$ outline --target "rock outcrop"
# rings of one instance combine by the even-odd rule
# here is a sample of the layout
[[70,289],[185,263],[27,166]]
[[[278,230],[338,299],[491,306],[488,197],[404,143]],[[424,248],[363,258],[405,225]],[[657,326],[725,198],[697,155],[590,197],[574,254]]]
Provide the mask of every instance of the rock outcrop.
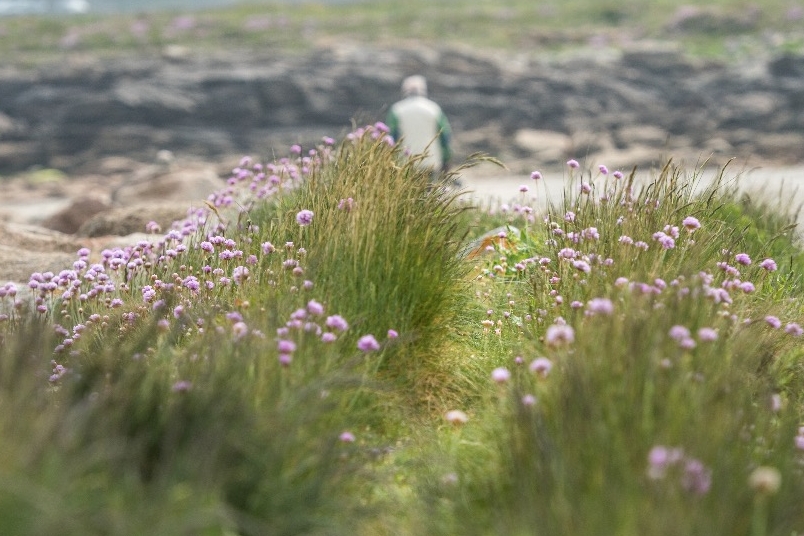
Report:
[[676,48],[639,43],[634,49],[551,61],[528,56],[492,55],[453,49],[382,49],[343,45],[307,55],[237,54],[204,55],[193,53],[114,59],[74,59],[36,69],[6,66],[0,73],[0,171],[9,172],[37,165],[98,174],[100,162],[123,155],[136,160],[154,162],[160,149],[182,156],[208,159],[248,153],[270,159],[293,143],[310,146],[326,135],[336,137],[350,129],[353,122],[361,124],[383,119],[390,104],[397,98],[399,82],[406,75],[419,72],[428,78],[432,96],[441,103],[453,123],[458,158],[479,150],[504,159],[534,159],[535,166],[556,163],[570,156],[633,164],[681,153],[726,160],[731,157],[753,157],[785,164],[804,162],[804,57],[786,55],[739,65],[688,59]]

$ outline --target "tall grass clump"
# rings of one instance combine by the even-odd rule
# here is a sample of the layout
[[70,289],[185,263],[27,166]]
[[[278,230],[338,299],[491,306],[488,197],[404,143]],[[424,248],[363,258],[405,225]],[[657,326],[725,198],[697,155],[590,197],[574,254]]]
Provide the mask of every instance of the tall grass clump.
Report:
[[[486,403],[472,408],[470,419],[454,420],[442,436],[452,472],[435,473],[422,484],[434,509],[451,509],[451,523],[426,523],[429,532],[476,534],[787,534],[804,526],[800,498],[804,492],[800,425],[804,420],[800,387],[802,376],[800,289],[790,283],[792,273],[801,273],[800,261],[783,271],[768,253],[772,250],[800,260],[796,242],[789,237],[768,235],[769,225],[758,219],[754,233],[734,224],[743,206],[720,179],[702,193],[694,193],[696,180],[668,164],[654,180],[640,185],[634,176],[580,175],[572,161],[568,191],[562,202],[551,204],[538,232],[500,246],[484,276],[493,280],[504,314],[489,311],[485,336],[506,338],[507,345],[487,382]],[[548,240],[538,243],[531,239],[547,232]]]
[[[330,164],[311,174],[305,184],[250,214],[254,220],[268,223],[268,234],[296,244],[303,244],[306,251],[305,272],[316,281],[316,291],[325,304],[336,304],[339,313],[350,319],[355,334],[366,333],[384,336],[390,329],[400,335],[373,364],[373,368],[405,382],[417,382],[416,376],[433,371],[423,359],[437,360],[438,348],[444,345],[455,317],[465,301],[467,268],[460,255],[463,233],[459,227],[459,216],[466,208],[456,202],[457,195],[448,188],[447,182],[434,183],[429,171],[419,168],[417,160],[405,157],[398,146],[390,143],[382,124],[352,134],[353,143],[344,143]],[[295,219],[304,209],[314,215],[310,225],[299,226]]]

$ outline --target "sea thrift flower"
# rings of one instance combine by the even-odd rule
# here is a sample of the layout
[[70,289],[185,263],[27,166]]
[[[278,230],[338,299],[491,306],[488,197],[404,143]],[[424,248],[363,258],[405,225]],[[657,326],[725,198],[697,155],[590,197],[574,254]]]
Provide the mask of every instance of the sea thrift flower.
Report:
[[244,266],[238,266],[233,269],[232,279],[236,282],[234,283],[240,284],[246,280],[249,276],[249,270]]
[[591,269],[590,265],[586,262],[582,260],[576,260],[572,262],[572,266],[579,271],[583,272],[584,273],[588,273],[592,270]]
[[531,394],[527,394],[522,397],[522,404],[527,407],[531,407],[535,405],[537,400],[535,396]]
[[687,461],[684,468],[684,473],[682,477],[682,486],[688,491],[698,495],[703,495],[707,493],[711,486],[711,471],[706,468],[703,463],[696,459],[692,459]]
[[235,340],[237,341],[245,337],[248,333],[248,325],[244,322],[240,321],[236,322],[232,325],[232,332]]
[[318,302],[314,300],[310,300],[307,305],[307,310],[310,314],[318,316],[322,315],[324,313],[324,309],[323,305]]
[[520,185],[519,190],[521,193],[525,193],[529,191],[529,187],[526,185]]
[[494,369],[491,374],[491,377],[493,381],[500,384],[508,382],[510,379],[511,375],[509,370],[503,367],[499,367]]
[[464,424],[468,422],[468,417],[466,413],[460,410],[451,410],[446,412],[445,416],[445,420],[451,424],[456,425],[460,425]]
[[580,193],[583,194],[589,194],[592,190],[592,188],[590,184],[586,182],[582,182],[580,186]]
[[379,350],[380,346],[374,336],[369,334],[360,338],[357,343],[357,348],[362,351],[366,353]]
[[325,325],[330,328],[339,331],[346,331],[348,328],[348,324],[344,318],[339,315],[328,316],[325,322]]
[[553,366],[552,362],[548,358],[544,357],[538,357],[531,362],[529,366],[529,370],[534,373],[544,378],[548,376]]
[[329,343],[334,342],[337,338],[337,337],[334,333],[330,332],[324,332],[321,336],[321,341],[325,343]]
[[692,216],[688,216],[682,221],[682,225],[691,233],[700,228],[700,223],[698,219]]
[[532,180],[538,180],[542,179],[542,175],[540,171],[533,171],[530,176]]
[[772,328],[776,329],[780,328],[782,324],[779,318],[776,317],[771,315],[765,316],[765,320]]
[[181,380],[175,383],[174,383],[172,387],[172,391],[180,393],[182,392],[186,392],[190,390],[192,386],[191,382],[185,380]]
[[668,335],[673,339],[679,342],[690,337],[690,331],[686,327],[679,325],[674,325],[669,331]]
[[800,450],[804,451],[804,427],[800,428],[798,434],[795,438],[794,442],[795,446],[798,450]]
[[307,226],[311,224],[314,216],[313,212],[309,210],[305,209],[296,214],[296,219],[297,223],[301,226]]
[[654,239],[661,244],[664,249],[673,249],[675,246],[675,241],[672,237],[668,235],[663,232],[658,232],[653,235]]
[[795,323],[788,323],[785,327],[785,332],[796,337],[800,336],[804,334],[804,330],[799,324]]
[[602,314],[609,315],[613,314],[614,310],[613,304],[611,300],[607,298],[594,298],[587,303],[587,311],[593,314]]
[[600,236],[597,228],[593,227],[588,228],[583,230],[582,233],[583,238],[587,240],[599,240]]
[[356,438],[355,437],[352,433],[348,431],[343,431],[339,436],[339,440],[344,443],[352,443],[354,442]]
[[293,353],[296,349],[296,344],[292,341],[283,339],[277,340],[277,348],[279,352],[285,354],[289,354]]
[[394,339],[398,337],[399,336],[398,332],[392,329],[390,329],[387,331],[387,335],[388,339]]
[[700,341],[705,342],[711,342],[717,340],[718,334],[716,330],[712,328],[707,327],[703,327],[698,330],[698,337]]
[[612,174],[615,179],[622,179],[623,177],[623,173],[620,171],[618,170],[614,172]]
[[573,169],[577,169],[579,167],[579,163],[575,159],[571,159],[566,162],[567,166],[568,166]]
[[598,166],[599,172],[604,175],[607,175],[609,171],[608,168],[604,165],[602,164]]
[[777,266],[776,262],[772,259],[770,258],[766,258],[760,263],[760,267],[764,269],[769,272],[777,270]]
[[737,263],[738,263],[745,266],[750,265],[752,261],[751,262],[750,256],[744,253],[740,253],[734,256]]
[[545,343],[549,346],[560,346],[566,344],[570,344],[574,342],[574,330],[572,327],[565,324],[553,324],[547,328],[545,335]]
[[683,457],[683,451],[678,448],[669,448],[662,445],[656,445],[648,452],[648,476],[652,479],[656,480],[664,478],[669,467],[679,462]]

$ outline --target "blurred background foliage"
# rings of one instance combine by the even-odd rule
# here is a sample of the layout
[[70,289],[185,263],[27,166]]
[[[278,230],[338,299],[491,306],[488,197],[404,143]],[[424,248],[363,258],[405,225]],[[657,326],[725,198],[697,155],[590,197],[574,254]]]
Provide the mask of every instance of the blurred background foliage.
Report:
[[772,50],[799,51],[804,45],[804,3],[787,0],[766,0],[761,3],[742,0],[719,0],[683,3],[667,0],[566,0],[562,1],[500,0],[410,0],[403,3],[384,0],[361,1],[261,2],[234,3],[221,0],[215,8],[204,2],[178,7],[178,3],[159,3],[160,9],[151,9],[154,3],[129,3],[112,13],[106,5],[89,3],[92,9],[82,14],[26,15],[0,18],[0,53],[7,62],[16,57],[48,56],[70,50],[117,53],[156,49],[173,44],[183,44],[200,50],[273,48],[285,51],[307,51],[344,42],[404,46],[408,44],[445,45],[518,52],[526,54],[625,48],[637,41],[653,40],[678,42],[690,54],[730,58],[738,54]]

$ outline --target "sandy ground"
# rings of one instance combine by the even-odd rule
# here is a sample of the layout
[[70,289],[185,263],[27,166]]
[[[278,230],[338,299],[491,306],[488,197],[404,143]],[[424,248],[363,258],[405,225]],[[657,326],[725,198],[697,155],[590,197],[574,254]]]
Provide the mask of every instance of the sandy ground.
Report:
[[[79,247],[88,247],[95,252],[112,245],[121,246],[127,237],[110,237],[95,239],[80,238],[47,230],[40,225],[46,218],[68,206],[70,202],[62,187],[50,185],[36,187],[9,184],[0,198],[0,285],[6,281],[26,282],[31,272],[48,270],[57,271],[70,266]],[[535,181],[528,176],[485,164],[465,171],[462,176],[463,198],[473,200],[481,207],[496,208],[502,203],[528,205],[543,211],[549,203],[561,203],[565,188],[577,188],[577,181],[571,181],[567,169],[543,171],[543,179]],[[727,183],[733,183],[739,190],[800,218],[804,204],[804,165],[784,168],[762,167],[749,169],[727,168],[724,174]],[[85,192],[90,190],[99,195],[104,195],[103,188],[94,180],[80,186],[70,182],[70,192]],[[697,189],[703,189],[719,174],[720,168],[698,172]],[[656,176],[655,170],[637,173],[640,181]],[[591,183],[600,184],[603,178],[595,178]],[[529,187],[525,193],[519,191],[523,185]]]
[[[543,179],[535,181],[526,175],[506,172],[498,168],[480,167],[468,170],[461,176],[466,198],[474,199],[482,206],[486,203],[513,203],[526,204],[538,209],[546,209],[548,202],[555,203],[560,202],[568,185],[574,184],[565,170],[556,170],[543,172]],[[733,184],[737,189],[782,210],[790,211],[793,216],[801,217],[804,203],[804,165],[780,168],[767,167],[745,168],[727,168],[723,173],[724,184]],[[720,167],[698,171],[692,170],[685,173],[688,178],[696,177],[696,191],[704,190],[721,172]],[[637,172],[639,180],[645,180],[658,175],[655,171]],[[520,186],[527,186],[529,190],[523,194],[520,190]],[[595,184],[602,182],[603,178],[597,178],[591,182]]]

